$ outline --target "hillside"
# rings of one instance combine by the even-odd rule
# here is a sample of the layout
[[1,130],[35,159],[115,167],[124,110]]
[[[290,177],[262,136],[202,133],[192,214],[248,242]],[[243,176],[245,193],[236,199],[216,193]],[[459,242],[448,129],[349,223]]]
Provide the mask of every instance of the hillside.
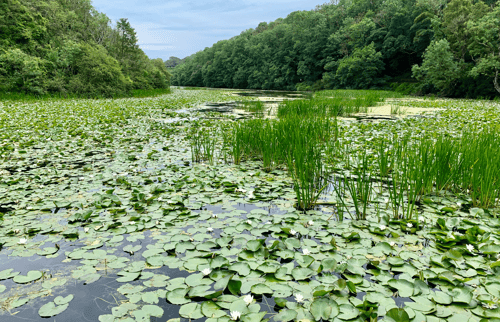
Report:
[[161,59],[150,60],[138,46],[136,33],[126,18],[122,18],[113,27],[110,19],[103,13],[98,12],[92,5],[90,0],[4,0],[0,4],[0,92],[9,92],[31,94],[74,94],[91,97],[110,97],[125,95],[134,89],[169,88],[170,75]]
[[421,94],[434,93],[452,97],[493,97],[500,94],[499,78],[500,64],[500,2],[464,0],[396,0],[388,1],[376,0],[340,1],[318,6],[313,10],[292,12],[285,18],[280,18],[270,23],[262,22],[254,29],[245,30],[238,36],[218,42],[211,47],[183,59],[172,57],[166,63],[172,73],[172,85],[283,90],[354,88],[394,88],[403,91]]

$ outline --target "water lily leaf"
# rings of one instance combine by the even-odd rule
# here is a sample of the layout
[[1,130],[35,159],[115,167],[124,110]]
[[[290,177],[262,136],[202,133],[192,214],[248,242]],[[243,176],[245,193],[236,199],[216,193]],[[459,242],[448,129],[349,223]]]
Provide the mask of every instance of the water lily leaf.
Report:
[[386,319],[390,321],[399,322],[409,322],[410,320],[408,313],[402,308],[391,308],[386,314]]
[[54,303],[57,305],[63,305],[68,303],[75,297],[71,294],[65,297],[59,296],[58,296],[54,299]]
[[204,316],[210,318],[218,318],[223,316],[227,314],[226,313],[220,309],[222,308],[214,302],[212,301],[206,301],[201,304],[201,311]]
[[274,299],[277,306],[281,307],[285,307],[285,306],[287,302],[287,300],[282,298],[276,298]]
[[2,271],[0,271],[0,280],[10,279],[11,278],[16,276],[20,274],[20,272],[11,272],[15,269],[6,269]]
[[285,245],[291,249],[298,248],[300,248],[300,240],[299,240],[296,238],[287,238],[285,241]]
[[19,284],[25,284],[39,279],[43,276],[42,272],[38,271],[29,271],[26,276],[20,275],[14,276],[13,281]]
[[180,288],[172,290],[166,293],[166,298],[170,303],[178,305],[185,304],[191,302],[191,300],[185,297],[188,292],[188,289],[184,288]]
[[250,272],[251,270],[248,264],[243,262],[237,262],[230,265],[228,269],[236,272],[241,276],[246,276],[251,273]]
[[141,310],[145,312],[147,315],[157,317],[159,318],[163,316],[164,312],[164,310],[160,307],[156,305],[144,305]]
[[308,255],[304,255],[296,253],[295,255],[295,259],[300,266],[303,267],[308,267],[314,262],[314,258]]
[[249,313],[242,316],[241,319],[242,322],[259,322],[263,319],[267,312],[251,312],[253,313]]
[[149,304],[156,304],[160,301],[159,300],[158,296],[156,292],[146,292],[142,294],[142,301],[143,301]]
[[39,309],[38,313],[42,318],[46,318],[51,317],[57,315],[61,313],[68,308],[69,304],[59,305],[61,306],[56,306],[54,302],[48,302]]
[[26,298],[14,300],[14,301],[10,303],[10,308],[12,309],[17,308],[29,302],[31,298],[27,297]]
[[297,311],[288,309],[282,309],[278,314],[274,316],[274,320],[277,321],[281,321],[285,322],[294,320],[295,319],[297,315]]
[[335,271],[335,270],[337,266],[337,262],[335,259],[331,258],[327,258],[322,260],[321,264],[324,271]]
[[255,252],[259,250],[265,242],[265,239],[258,239],[256,240],[251,240],[247,242],[246,247],[249,250]]
[[270,283],[270,288],[274,291],[273,293],[273,297],[284,298],[290,297],[292,295],[293,291],[292,287],[289,286],[285,284],[277,283]]
[[340,319],[344,320],[348,320],[356,318],[359,314],[359,310],[350,304],[343,304],[339,306],[340,313],[337,317]]
[[258,283],[260,284],[256,284],[251,287],[251,292],[254,294],[259,294],[257,295],[266,294],[272,294],[273,292],[271,288],[264,284]]
[[187,277],[186,276],[185,283],[189,286],[194,287],[200,285],[202,278],[203,280],[204,275],[202,273],[198,273],[196,274],[192,274]]
[[389,286],[390,286],[398,290],[398,292],[399,296],[404,297],[409,297],[413,295],[414,291],[414,284],[406,280],[402,279],[392,279],[387,282]]
[[214,288],[216,290],[220,290],[220,289],[224,290],[227,286],[227,285],[233,276],[232,274],[230,275],[228,275],[220,279],[215,283]]
[[116,279],[116,281],[121,282],[129,282],[134,280],[138,278],[142,274],[139,272],[131,272],[133,273],[127,272],[120,272],[117,274],[123,276],[121,277]]
[[410,308],[416,311],[419,311],[425,314],[428,314],[435,311],[436,307],[435,303],[423,296],[414,296],[410,298],[415,301],[413,302],[407,302],[406,301],[405,306]]
[[97,273],[93,273],[81,277],[80,279],[84,279],[84,285],[87,285],[95,282],[100,279],[101,275]]
[[303,280],[307,279],[313,275],[314,273],[313,269],[301,267],[300,268],[296,268],[292,270],[292,276],[293,276],[295,280]]
[[431,299],[435,301],[436,303],[444,305],[447,305],[452,303],[453,298],[449,295],[443,292],[437,291],[438,292],[431,293],[429,297]]
[[280,267],[278,264],[270,262],[266,262],[255,268],[258,270],[263,272],[264,273],[275,273]]
[[388,256],[387,261],[391,266],[403,266],[405,263],[405,261],[399,257],[389,257]]
[[500,283],[488,283],[490,284],[486,284],[485,287],[488,292],[489,293],[493,296],[497,298],[499,298],[500,296]]
[[221,256],[217,256],[210,260],[210,267],[213,269],[219,268],[224,266],[228,265],[229,261],[225,258]]
[[228,288],[230,292],[234,295],[238,295],[240,293],[242,282],[238,280],[230,280],[228,283]]
[[316,320],[322,319],[325,321],[331,320],[339,314],[340,312],[339,308],[337,304],[334,300],[327,298],[319,298],[314,300],[310,307],[310,311]]
[[144,287],[140,285],[136,285],[126,284],[117,289],[117,291],[124,295],[129,294],[133,294],[139,292],[141,292],[144,288]]
[[210,286],[204,285],[200,285],[195,287],[194,287],[189,290],[188,295],[190,298],[199,297],[204,297],[212,293],[212,292],[208,291],[212,288]]

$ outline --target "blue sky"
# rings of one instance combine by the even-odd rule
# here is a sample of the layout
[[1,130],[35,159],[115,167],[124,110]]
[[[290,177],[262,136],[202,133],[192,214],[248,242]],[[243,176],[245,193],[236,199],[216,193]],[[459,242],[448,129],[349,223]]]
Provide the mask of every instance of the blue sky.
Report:
[[246,29],[257,27],[261,21],[270,22],[280,18],[284,18],[291,12],[301,10],[312,10],[318,5],[329,1],[327,0],[229,0],[183,0],[141,0],[91,0],[97,10],[106,14],[114,23],[121,18],[128,18],[138,37],[140,47],[151,58],[161,58],[166,61],[170,56],[183,58],[211,46],[219,40],[228,39],[239,34]]

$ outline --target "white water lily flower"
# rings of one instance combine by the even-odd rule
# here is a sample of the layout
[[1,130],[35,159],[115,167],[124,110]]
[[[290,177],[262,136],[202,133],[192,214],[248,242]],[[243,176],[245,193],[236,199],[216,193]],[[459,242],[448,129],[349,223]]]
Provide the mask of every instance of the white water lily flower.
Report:
[[289,231],[291,235],[295,235],[297,232],[294,230],[292,229]]
[[85,179],[84,177],[80,177],[79,180],[81,181]]
[[216,214],[212,214],[212,218],[216,218],[219,216]]
[[208,227],[207,230],[209,232],[213,232],[213,228],[212,227]]
[[26,244],[27,240],[28,239],[22,238],[18,241],[18,244]]
[[84,230],[85,234],[86,233],[89,231],[89,227],[85,227]]
[[296,294],[295,296],[295,300],[299,303],[303,302],[304,298],[303,295],[299,294]]
[[230,313],[231,317],[232,318],[230,319],[235,321],[239,319],[241,315],[241,313],[237,311],[231,311]]
[[392,247],[393,247],[397,244],[393,241],[392,241],[388,244]]
[[202,273],[205,275],[209,275],[211,273],[211,269],[210,268],[206,268],[202,270]]
[[418,219],[419,221],[424,222],[425,220],[426,219],[422,216],[419,216]]
[[466,247],[469,252],[473,252],[474,250],[474,246],[471,244],[467,244]]
[[20,229],[15,229],[14,231],[17,235],[20,231]]
[[247,220],[246,223],[250,225],[252,224],[252,221],[251,220]]
[[498,306],[492,303],[484,303],[482,304],[484,308],[488,309],[492,309],[491,310],[498,308],[496,307]]
[[346,255],[346,257],[348,260],[352,258],[352,256],[350,255]]
[[380,225],[379,228],[381,230],[385,230],[387,227],[384,225]]
[[308,223],[309,227],[310,226],[314,225],[314,223],[311,219]]
[[303,249],[303,255],[309,255],[311,252],[307,249]]
[[160,223],[158,220],[154,223],[157,225],[161,224]]
[[162,197],[160,197],[159,196],[158,201],[162,201]]
[[253,193],[253,191],[249,191],[248,196],[249,200],[250,199],[256,198],[255,197]]
[[413,224],[411,223],[407,223],[407,227],[410,228],[414,227],[413,226]]
[[388,203],[389,201],[388,197],[387,199],[386,197],[384,200],[384,203]]
[[248,305],[252,303],[253,301],[253,296],[249,294],[247,295],[243,298],[244,302]]

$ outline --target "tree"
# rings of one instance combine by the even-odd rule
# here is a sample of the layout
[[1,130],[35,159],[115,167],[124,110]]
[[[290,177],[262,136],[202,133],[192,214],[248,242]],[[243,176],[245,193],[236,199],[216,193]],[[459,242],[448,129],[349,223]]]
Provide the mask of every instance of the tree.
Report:
[[45,89],[43,83],[46,73],[45,66],[45,61],[38,57],[35,57],[28,54],[17,48],[10,48],[4,53],[0,55],[0,85],[0,89],[11,91],[18,91],[31,94],[45,94]]
[[356,48],[351,56],[346,57],[337,62],[331,63],[324,67],[328,69],[335,69],[335,73],[327,73],[324,81],[333,81],[335,87],[364,88],[379,84],[381,80],[376,78],[384,69],[384,64],[382,60],[382,54],[374,49],[374,43],[371,44],[362,48]]
[[119,37],[118,38],[118,56],[121,60],[125,58],[127,54],[132,54],[136,52],[138,48],[137,41],[138,41],[135,30],[132,27],[126,18],[120,18],[116,26]]
[[76,76],[71,78],[68,85],[69,91],[84,94],[91,96],[101,96],[112,97],[116,95],[123,95],[131,89],[131,82],[125,78],[121,70],[119,63],[112,57],[108,54],[105,48],[99,45],[92,46],[82,42],[80,54],[76,60]]
[[413,76],[419,80],[426,82],[433,85],[444,93],[449,90],[460,76],[461,72],[460,71],[459,65],[454,59],[448,40],[443,39],[441,40],[432,42],[425,52],[423,62],[421,66],[415,65],[412,68]]
[[495,90],[500,93],[499,77],[500,71],[500,1],[498,1],[496,7],[479,19],[475,20],[471,20],[467,22],[467,30],[472,35],[472,39],[468,47],[469,51],[475,57],[476,65],[470,70],[470,75],[476,77],[481,74],[488,76],[493,76],[493,82]]

